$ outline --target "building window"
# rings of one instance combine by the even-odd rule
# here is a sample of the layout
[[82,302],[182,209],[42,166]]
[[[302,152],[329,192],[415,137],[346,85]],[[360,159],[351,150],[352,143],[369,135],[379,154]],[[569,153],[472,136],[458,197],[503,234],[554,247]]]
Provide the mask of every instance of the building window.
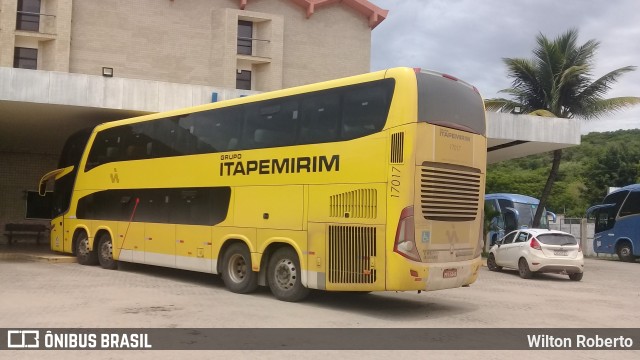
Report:
[[37,59],[38,51],[37,49],[29,48],[16,47],[14,53],[14,67],[17,68],[30,69],[37,70]]
[[33,31],[38,32],[39,30],[40,18],[40,14],[41,0],[18,0],[17,12],[16,29],[19,30]]
[[236,89],[245,90],[251,90],[251,71],[243,70],[237,72],[236,81]]
[[249,21],[238,20],[238,32],[237,53],[243,55],[252,55],[252,47],[253,27],[253,23]]

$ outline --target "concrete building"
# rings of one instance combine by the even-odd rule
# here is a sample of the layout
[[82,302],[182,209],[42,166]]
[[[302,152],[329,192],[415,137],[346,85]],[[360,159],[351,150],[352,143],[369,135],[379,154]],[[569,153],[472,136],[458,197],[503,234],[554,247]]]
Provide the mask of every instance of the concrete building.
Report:
[[57,166],[57,159],[66,138],[76,130],[103,122],[154,112],[202,104],[258,92],[278,89],[368,72],[370,67],[371,30],[386,18],[387,12],[365,0],[110,0],[0,0],[0,188],[0,228],[6,223],[25,221],[25,190],[34,190],[40,177]]

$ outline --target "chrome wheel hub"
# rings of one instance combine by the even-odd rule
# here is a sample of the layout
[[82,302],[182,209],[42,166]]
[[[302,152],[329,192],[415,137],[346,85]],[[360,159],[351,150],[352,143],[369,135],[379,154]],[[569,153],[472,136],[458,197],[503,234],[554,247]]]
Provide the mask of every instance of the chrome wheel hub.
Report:
[[297,277],[297,270],[292,260],[284,259],[276,265],[274,275],[276,283],[278,287],[284,290],[288,290],[294,287]]
[[110,241],[108,242],[104,242],[101,247],[101,254],[102,258],[108,260],[112,260],[112,245]]
[[88,239],[86,238],[82,238],[79,242],[77,252],[78,250],[78,255],[84,257],[88,255],[89,254],[88,243]]
[[244,257],[238,254],[235,254],[230,257],[228,268],[228,273],[231,280],[236,283],[240,283],[244,280],[247,275],[247,263],[244,258]]

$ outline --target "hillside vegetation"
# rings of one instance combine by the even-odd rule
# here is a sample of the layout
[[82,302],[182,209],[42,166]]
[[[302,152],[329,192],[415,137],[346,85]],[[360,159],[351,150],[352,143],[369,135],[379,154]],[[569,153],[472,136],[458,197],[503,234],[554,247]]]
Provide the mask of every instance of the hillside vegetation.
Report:
[[[640,129],[598,133],[592,133],[582,136],[581,145],[564,149],[559,176],[552,191],[547,208],[557,213],[563,213],[570,217],[582,217],[588,207],[601,201],[606,194],[608,187],[618,187],[640,182]],[[507,192],[527,195],[539,198],[551,167],[552,153],[544,153],[523,158],[510,160],[487,166],[487,176],[486,193]]]

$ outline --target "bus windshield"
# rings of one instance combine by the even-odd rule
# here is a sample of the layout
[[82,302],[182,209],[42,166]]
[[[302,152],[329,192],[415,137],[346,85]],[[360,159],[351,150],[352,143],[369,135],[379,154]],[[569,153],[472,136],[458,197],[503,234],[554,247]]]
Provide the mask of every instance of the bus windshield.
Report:
[[[531,228],[532,226],[534,217],[537,210],[538,206],[537,204],[526,203],[514,202],[514,208],[519,212],[518,225],[519,228]],[[544,213],[540,220],[540,228],[548,228],[547,219]]]

